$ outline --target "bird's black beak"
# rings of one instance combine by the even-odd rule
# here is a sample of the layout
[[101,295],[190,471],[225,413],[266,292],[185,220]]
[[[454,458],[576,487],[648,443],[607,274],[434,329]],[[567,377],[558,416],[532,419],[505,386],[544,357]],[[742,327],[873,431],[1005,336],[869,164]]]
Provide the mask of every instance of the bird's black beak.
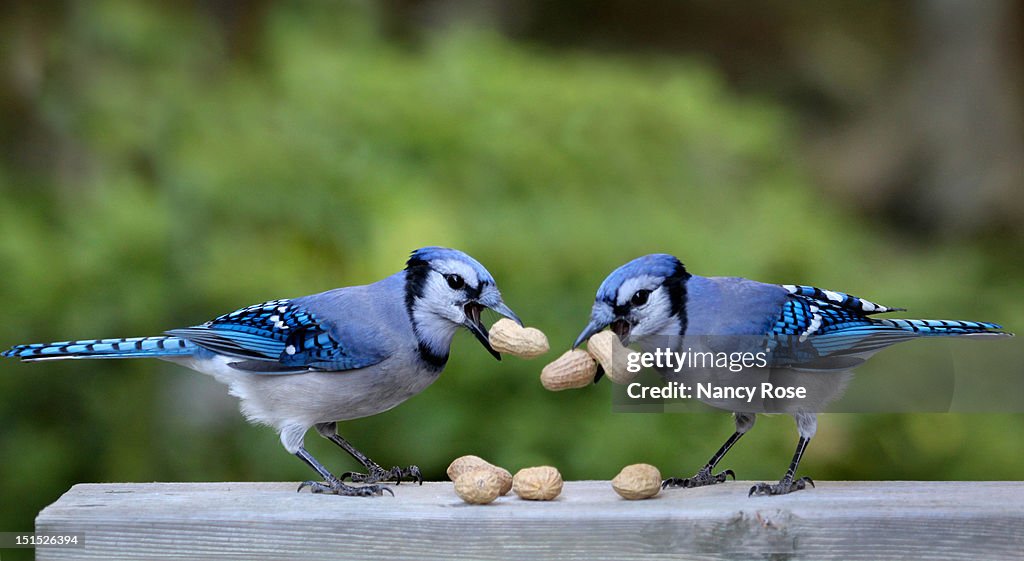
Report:
[[573,349],[577,348],[592,336],[610,325],[624,346],[627,343],[631,326],[626,319],[618,318],[610,323],[606,323],[593,320],[585,327],[576,340],[573,345]]
[[[471,301],[464,306],[466,320],[464,325],[491,354],[499,361],[501,360],[501,354],[494,350],[489,341],[489,336],[487,328],[481,323],[481,313],[485,306],[475,301]],[[518,319],[512,313],[512,318],[519,323]]]

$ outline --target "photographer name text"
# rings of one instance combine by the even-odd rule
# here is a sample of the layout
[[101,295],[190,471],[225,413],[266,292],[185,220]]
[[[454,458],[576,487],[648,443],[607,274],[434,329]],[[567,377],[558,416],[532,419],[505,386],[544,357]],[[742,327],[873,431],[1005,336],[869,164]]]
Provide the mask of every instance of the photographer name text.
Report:
[[681,382],[670,382],[663,386],[646,386],[638,382],[628,384],[626,391],[628,397],[632,399],[691,399],[689,398],[720,400],[730,399],[737,400],[744,400],[750,404],[755,398],[766,399],[801,399],[806,398],[806,388],[802,386],[780,386],[769,383],[763,383],[752,386],[718,386],[708,383],[698,383],[691,386]]

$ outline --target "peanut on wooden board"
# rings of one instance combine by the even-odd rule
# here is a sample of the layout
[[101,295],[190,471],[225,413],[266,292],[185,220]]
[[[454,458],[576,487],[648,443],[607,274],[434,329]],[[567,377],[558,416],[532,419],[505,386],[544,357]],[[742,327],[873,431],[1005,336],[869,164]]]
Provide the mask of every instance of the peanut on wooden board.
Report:
[[542,384],[547,390],[556,391],[573,388],[582,388],[593,382],[597,369],[597,363],[589,353],[580,349],[573,349],[565,353],[557,359],[545,366],[542,370],[540,378]]
[[550,348],[546,335],[538,329],[531,327],[522,327],[511,319],[503,318],[494,323],[489,332],[489,340],[492,348],[497,352],[510,354],[523,358],[534,358],[548,352]]
[[612,331],[606,330],[591,336],[587,345],[587,350],[598,362],[603,368],[609,379],[618,384],[627,384],[639,377],[639,372],[633,373],[628,371],[627,367],[630,354],[635,352],[621,344],[618,336]]
[[447,469],[447,474],[450,480],[455,481],[463,474],[471,471],[480,470],[488,470],[494,473],[500,483],[500,495],[506,495],[512,488],[512,475],[508,470],[494,465],[479,457],[474,455],[465,455],[454,460]]
[[542,466],[520,469],[513,478],[513,490],[520,498],[528,500],[551,500],[557,497],[561,492],[563,484],[562,476],[556,468],[549,466]]
[[635,464],[624,467],[612,481],[612,487],[619,495],[626,499],[633,500],[645,499],[655,496],[660,492],[662,481],[660,471],[654,466],[647,464]]
[[472,504],[487,504],[492,502],[501,495],[501,483],[493,470],[487,469],[477,469],[470,471],[464,472],[455,479],[454,486],[456,494],[466,502]]

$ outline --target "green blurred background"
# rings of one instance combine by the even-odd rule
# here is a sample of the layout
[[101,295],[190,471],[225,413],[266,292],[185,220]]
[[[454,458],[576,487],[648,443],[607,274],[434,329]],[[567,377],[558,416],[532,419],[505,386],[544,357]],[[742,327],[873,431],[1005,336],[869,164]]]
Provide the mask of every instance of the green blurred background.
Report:
[[[814,284],[909,308],[908,315],[998,321],[1017,331],[1024,322],[1024,230],[1020,2],[946,3],[653,2],[641,8],[623,0],[478,2],[397,0],[383,3],[220,2],[7,2],[0,10],[0,297],[4,303],[0,345],[76,338],[150,335],[200,322],[251,303],[369,282],[400,270],[410,249],[436,244],[462,248],[490,268],[512,309],[547,333],[556,351],[566,348],[586,322],[595,289],[611,269],[641,253],[674,252],[697,274],[745,276],[768,282]],[[30,365],[0,363],[0,531],[30,530],[36,513],[77,482],[136,481],[303,480],[310,470],[282,449],[272,429],[247,425],[222,387],[207,377],[157,361],[64,362]],[[611,478],[625,463],[652,462],[667,475],[691,475],[733,429],[728,415],[612,415],[609,384],[555,394],[543,390],[536,377],[547,359],[495,361],[462,332],[443,377],[427,391],[388,413],[340,425],[343,436],[384,465],[417,463],[429,479],[440,480],[450,459],[471,452],[510,468],[552,463],[570,479]],[[817,479],[1024,479],[1021,414],[826,415],[801,469]],[[792,418],[766,417],[725,462],[745,479],[777,480],[796,444]],[[311,434],[307,446],[336,472],[357,467],[345,454]]]

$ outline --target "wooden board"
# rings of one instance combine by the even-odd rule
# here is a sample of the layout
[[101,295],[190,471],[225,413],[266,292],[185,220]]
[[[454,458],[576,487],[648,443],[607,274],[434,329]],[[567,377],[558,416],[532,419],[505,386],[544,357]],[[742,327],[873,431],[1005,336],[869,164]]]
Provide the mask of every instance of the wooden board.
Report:
[[510,495],[486,506],[466,505],[455,496],[451,483],[394,486],[396,496],[356,498],[295,493],[295,483],[176,483],[76,485],[36,518],[36,532],[79,533],[86,546],[75,548],[40,547],[37,559],[396,559],[400,560],[461,559],[485,560],[500,559],[816,559],[1024,559],[1024,482],[819,482],[818,488],[778,497],[746,497],[751,482],[733,482],[705,488],[668,490],[647,501],[625,501],[614,494],[608,481],[567,482],[561,496],[553,502],[528,502]]

